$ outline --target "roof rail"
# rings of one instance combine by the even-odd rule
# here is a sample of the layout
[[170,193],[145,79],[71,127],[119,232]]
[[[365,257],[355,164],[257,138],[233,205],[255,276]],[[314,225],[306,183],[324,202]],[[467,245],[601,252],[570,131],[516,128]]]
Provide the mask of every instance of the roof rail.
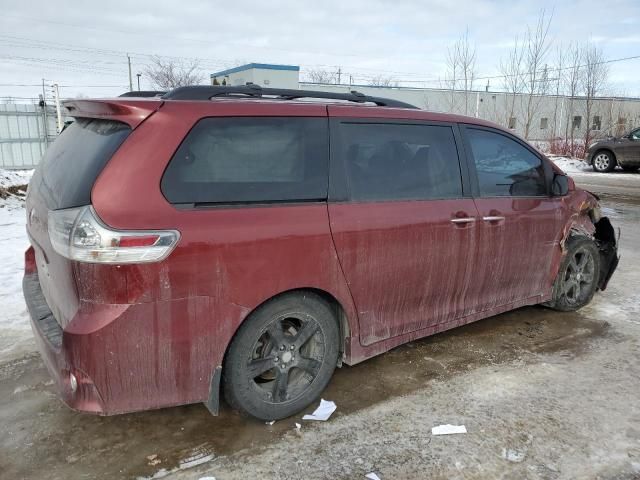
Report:
[[128,91],[118,96],[121,97],[136,97],[140,98],[157,97],[161,96],[167,93],[166,91]]
[[329,92],[291,89],[263,88],[255,83],[241,86],[207,86],[203,85],[179,87],[164,94],[162,98],[168,100],[209,100],[215,97],[236,97],[257,98],[272,97],[283,100],[291,100],[305,98],[340,100],[361,103],[373,103],[379,106],[416,109],[416,106],[404,102],[390,99],[368,96],[354,90],[349,93],[335,93]]

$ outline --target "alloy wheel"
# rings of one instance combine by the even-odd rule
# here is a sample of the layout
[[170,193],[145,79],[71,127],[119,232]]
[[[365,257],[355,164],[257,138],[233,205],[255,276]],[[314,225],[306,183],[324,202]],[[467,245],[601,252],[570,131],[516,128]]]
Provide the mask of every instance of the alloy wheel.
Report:
[[567,303],[574,305],[578,303],[591,292],[593,282],[595,281],[595,259],[591,251],[584,248],[578,248],[572,255],[565,272],[562,285],[562,294],[566,299]]
[[288,314],[287,316],[274,319],[253,346],[251,357],[247,362],[245,371],[249,382],[257,393],[267,402],[277,404],[293,401],[307,390],[319,373],[325,354],[325,338],[319,323],[311,316],[304,314]]
[[593,159],[593,164],[597,170],[602,172],[606,171],[610,168],[611,160],[610,156],[605,153],[600,153]]

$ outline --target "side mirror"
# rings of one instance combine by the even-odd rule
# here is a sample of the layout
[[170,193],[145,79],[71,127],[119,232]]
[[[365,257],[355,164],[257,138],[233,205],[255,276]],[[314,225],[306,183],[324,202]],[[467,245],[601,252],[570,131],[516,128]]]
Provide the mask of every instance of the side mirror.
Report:
[[569,190],[570,178],[566,175],[555,173],[554,176],[552,186],[552,196],[564,196],[568,194]]

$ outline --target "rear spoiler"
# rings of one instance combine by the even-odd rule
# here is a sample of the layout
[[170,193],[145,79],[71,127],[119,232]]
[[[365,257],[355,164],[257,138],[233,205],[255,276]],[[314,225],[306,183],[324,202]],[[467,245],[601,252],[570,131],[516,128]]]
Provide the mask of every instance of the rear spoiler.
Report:
[[98,118],[109,119],[126,123],[132,128],[136,128],[141,123],[149,116],[160,108],[163,103],[161,99],[135,99],[124,98],[120,99],[98,100],[67,100],[61,103],[66,109],[69,116],[84,118]]

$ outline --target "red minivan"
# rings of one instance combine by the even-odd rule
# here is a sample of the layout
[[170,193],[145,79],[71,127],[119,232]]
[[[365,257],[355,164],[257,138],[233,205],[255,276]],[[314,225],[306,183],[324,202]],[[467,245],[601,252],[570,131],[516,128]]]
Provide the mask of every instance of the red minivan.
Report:
[[64,401],[73,409],[105,415],[200,402],[217,414],[221,392],[234,408],[261,419],[279,419],[296,413],[318,399],[337,365],[358,363],[397,345],[526,305],[541,304],[560,310],[574,310],[588,303],[598,289],[604,290],[618,262],[615,233],[607,217],[602,217],[596,196],[582,190],[532,146],[492,123],[473,118],[422,111],[404,103],[361,95],[247,87],[182,87],[164,94],[144,93],[103,100],[71,100],[64,105],[75,120],[50,147],[31,180],[26,203],[29,239],[23,287],[39,349]]

